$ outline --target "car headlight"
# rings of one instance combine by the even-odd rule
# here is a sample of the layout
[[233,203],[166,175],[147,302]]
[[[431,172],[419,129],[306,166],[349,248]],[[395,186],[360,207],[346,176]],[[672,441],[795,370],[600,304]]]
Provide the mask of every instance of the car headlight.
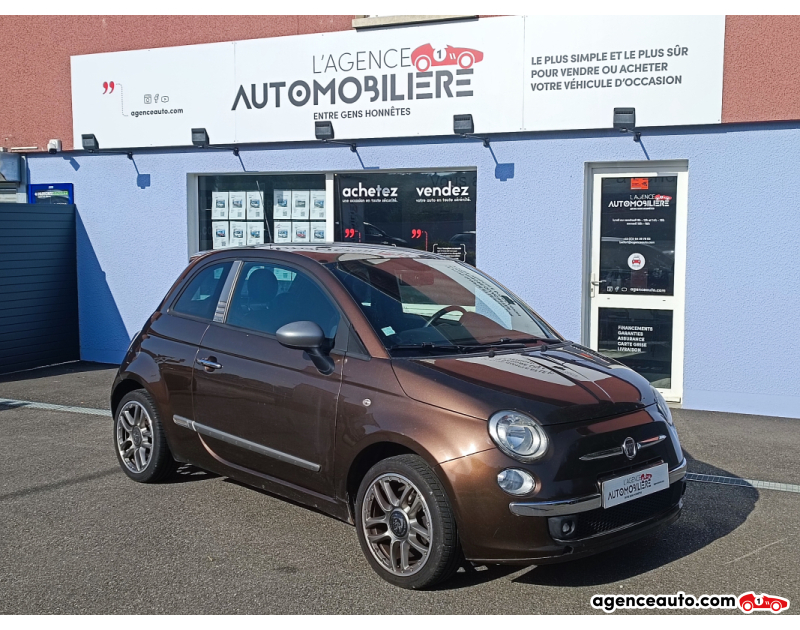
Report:
[[530,417],[521,413],[513,411],[499,411],[490,417],[488,426],[490,435],[492,439],[501,451],[518,460],[525,462],[535,460],[543,456],[547,449],[548,439],[543,429]]
[[674,426],[672,417],[671,412],[664,398],[660,392],[655,388],[651,386],[656,400],[656,404],[659,411],[666,420],[668,424]]

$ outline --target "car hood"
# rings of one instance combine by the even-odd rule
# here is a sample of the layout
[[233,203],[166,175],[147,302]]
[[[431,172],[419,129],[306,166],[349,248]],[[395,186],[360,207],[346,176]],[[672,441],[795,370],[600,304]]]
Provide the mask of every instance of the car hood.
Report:
[[506,409],[518,410],[532,415],[543,425],[581,421],[632,412],[655,403],[651,386],[645,378],[623,365],[580,346],[568,344],[545,351],[537,350],[440,358],[393,359],[392,363],[400,385],[408,396],[418,401],[478,418],[488,419],[494,412]]

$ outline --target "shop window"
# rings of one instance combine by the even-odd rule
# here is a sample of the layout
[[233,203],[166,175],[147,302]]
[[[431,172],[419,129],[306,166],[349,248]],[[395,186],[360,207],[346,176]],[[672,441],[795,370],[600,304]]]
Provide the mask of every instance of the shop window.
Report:
[[476,265],[476,191],[477,173],[473,171],[440,171],[420,173],[381,172],[336,175],[335,180],[336,213],[335,240],[346,242],[359,242],[413,248],[437,253]]
[[199,251],[276,242],[326,243],[333,240],[327,232],[328,219],[333,210],[326,207],[325,174],[302,174],[298,175],[239,175],[199,176],[198,183],[199,213],[198,217],[199,237]]

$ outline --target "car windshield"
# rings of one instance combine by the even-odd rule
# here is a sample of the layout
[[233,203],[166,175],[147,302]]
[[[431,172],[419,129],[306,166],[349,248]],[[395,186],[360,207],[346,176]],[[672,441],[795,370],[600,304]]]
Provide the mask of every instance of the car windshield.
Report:
[[497,284],[468,265],[457,261],[429,258],[363,258],[333,262],[326,265],[339,279],[360,307],[387,349],[394,355],[423,354],[483,350],[495,344],[510,347],[515,344],[519,346],[546,341],[560,341],[557,334],[532,312],[528,307]]

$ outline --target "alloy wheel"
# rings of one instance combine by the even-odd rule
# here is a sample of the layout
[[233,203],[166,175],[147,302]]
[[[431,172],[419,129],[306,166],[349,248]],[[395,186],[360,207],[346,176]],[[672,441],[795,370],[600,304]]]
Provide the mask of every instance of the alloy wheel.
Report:
[[363,503],[362,523],[363,531],[372,555],[388,571],[399,576],[413,575],[423,568],[428,559],[434,535],[428,506],[421,492],[411,481],[402,475],[390,473],[381,475],[373,481],[366,493]]
[[153,453],[153,424],[149,414],[143,405],[137,401],[133,400],[126,403],[118,413],[116,435],[118,451],[121,459],[127,469],[134,473],[141,473],[147,468]]

